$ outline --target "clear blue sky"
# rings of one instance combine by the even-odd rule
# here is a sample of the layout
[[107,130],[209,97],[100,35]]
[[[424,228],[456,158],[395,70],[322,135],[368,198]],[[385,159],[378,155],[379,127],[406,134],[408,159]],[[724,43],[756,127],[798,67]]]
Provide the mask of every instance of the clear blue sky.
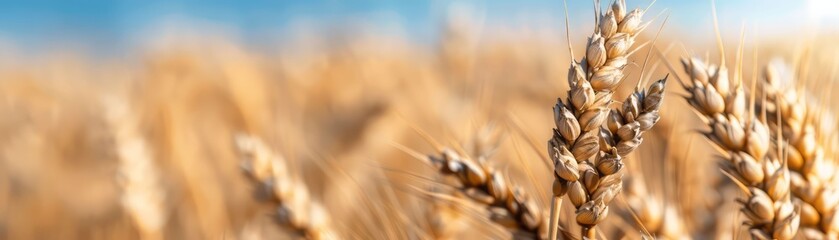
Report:
[[[562,28],[563,4],[562,0],[482,1],[446,1],[442,0],[422,1],[407,0],[381,1],[362,0],[358,1],[322,0],[308,1],[274,0],[221,1],[161,0],[71,0],[67,1],[21,0],[7,0],[0,3],[0,37],[20,48],[32,48],[64,42],[76,42],[81,45],[113,49],[130,47],[167,23],[180,22],[180,26],[200,28],[218,27],[231,30],[242,38],[254,41],[282,38],[284,32],[303,23],[313,26],[329,26],[336,30],[348,23],[359,23],[382,29],[397,29],[408,38],[421,42],[434,40],[452,2],[477,12],[484,20],[484,28],[520,24],[537,24]],[[717,6],[724,32],[737,33],[742,23],[764,34],[782,34],[799,30],[802,24],[820,23],[823,30],[839,23],[831,12],[839,12],[832,0],[787,1],[783,0],[717,0]],[[710,2],[703,0],[658,0],[653,7],[651,16],[667,9],[671,16],[667,27],[670,32],[696,36],[711,30]],[[572,21],[581,24],[590,23],[592,2],[588,0],[569,0],[569,9]],[[628,0],[629,6],[648,6],[648,0]]]

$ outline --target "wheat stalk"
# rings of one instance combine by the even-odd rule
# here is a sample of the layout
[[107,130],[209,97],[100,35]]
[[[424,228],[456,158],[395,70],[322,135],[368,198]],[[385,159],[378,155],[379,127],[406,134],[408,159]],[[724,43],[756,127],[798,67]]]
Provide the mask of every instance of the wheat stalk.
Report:
[[689,95],[685,98],[712,130],[704,135],[724,152],[722,163],[725,171],[748,194],[748,199],[742,202],[743,206],[742,210],[751,226],[750,233],[754,239],[790,239],[795,236],[799,225],[799,207],[792,203],[790,193],[790,174],[786,161],[782,161],[784,148],[780,138],[776,139],[777,152],[770,150],[770,132],[765,119],[758,119],[753,112],[747,110],[747,104],[745,91],[739,81],[732,86],[728,80],[728,73],[725,66],[708,65],[697,59],[682,59],[686,73],[690,76],[689,81],[681,83]]
[[237,135],[235,139],[236,146],[243,159],[243,168],[249,177],[256,183],[270,191],[272,199],[278,203],[279,220],[295,231],[309,239],[337,239],[337,235],[331,227],[327,213],[323,206],[312,200],[305,183],[293,177],[285,161],[281,156],[276,154],[258,138],[247,135]]
[[777,65],[770,64],[766,66],[763,92],[767,101],[764,107],[769,114],[781,115],[780,122],[770,120],[769,126],[783,128],[782,137],[789,140],[787,156],[791,173],[792,192],[799,202],[801,209],[801,218],[802,232],[810,239],[838,238],[839,232],[839,220],[836,216],[839,202],[839,193],[831,183],[833,172],[827,174],[819,169],[834,163],[825,153],[825,143],[817,134],[824,131],[819,118],[825,109],[820,108],[818,104],[806,99],[802,89],[797,89],[789,87],[783,89],[782,83],[794,84],[791,79],[783,79]]
[[[643,12],[639,8],[627,13],[625,1],[619,0],[614,2],[604,15],[598,16],[594,33],[589,39],[585,57],[579,62],[572,62],[568,79],[570,88],[566,102],[558,99],[554,109],[556,127],[553,131],[553,136],[548,143],[548,152],[555,164],[555,177],[549,229],[549,237],[555,240],[560,198],[567,193],[571,201],[577,209],[576,221],[582,228],[582,236],[592,239],[596,237],[594,227],[608,215],[608,204],[621,188],[620,176],[615,174],[622,166],[622,157],[640,144],[640,137],[634,142],[621,142],[624,147],[607,149],[605,154],[599,154],[601,138],[599,129],[609,116],[613,93],[623,77],[623,70],[627,63],[627,58],[634,43],[634,39],[646,26],[642,21]],[[641,106],[629,104],[637,110],[642,110]],[[596,156],[598,161],[593,162],[588,159]],[[640,128],[629,129],[641,133]],[[581,177],[585,182],[580,182]]]

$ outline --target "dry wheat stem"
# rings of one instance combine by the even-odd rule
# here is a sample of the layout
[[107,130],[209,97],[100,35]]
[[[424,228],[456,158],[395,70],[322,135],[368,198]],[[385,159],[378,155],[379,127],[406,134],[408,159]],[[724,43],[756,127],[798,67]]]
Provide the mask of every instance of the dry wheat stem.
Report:
[[802,231],[807,238],[814,239],[835,238],[839,237],[839,220],[836,216],[839,199],[839,193],[832,184],[833,172],[827,173],[818,169],[828,167],[835,167],[834,163],[825,152],[827,147],[825,141],[817,135],[824,132],[819,117],[826,110],[804,97],[803,90],[790,87],[783,87],[782,83],[795,84],[791,79],[783,79],[777,65],[770,64],[765,67],[765,74],[763,92],[767,101],[763,107],[768,113],[781,115],[781,121],[769,121],[770,127],[779,127],[783,129],[781,137],[789,140],[787,156],[791,173],[792,192],[801,206],[801,217]]
[[292,176],[289,168],[284,158],[274,152],[263,142],[259,138],[247,135],[237,135],[235,139],[236,146],[243,159],[243,168],[247,175],[256,183],[270,192],[273,201],[278,203],[278,215],[280,222],[286,225],[308,239],[337,239],[337,236],[330,224],[326,210],[317,202],[313,201],[304,182]]
[[[625,1],[620,0],[613,3],[606,13],[597,17],[594,34],[589,38],[585,57],[579,62],[572,62],[569,72],[568,81],[570,88],[566,102],[558,99],[554,109],[556,127],[548,144],[548,151],[555,163],[554,200],[566,194],[577,209],[576,221],[583,227],[582,236],[588,238],[595,238],[594,226],[608,215],[608,204],[620,190],[621,186],[620,174],[615,174],[622,166],[622,158],[640,143],[640,136],[628,136],[633,133],[626,132],[619,148],[614,147],[601,152],[600,128],[609,116],[613,93],[623,77],[623,70],[635,38],[647,25],[642,20],[643,11],[639,9],[627,12]],[[637,101],[628,105],[636,112],[628,113],[633,121],[640,116],[640,111],[646,108],[643,103]],[[658,101],[654,107],[656,114],[645,115],[644,126],[650,126],[657,121]],[[626,126],[627,131],[642,132],[640,127]],[[556,237],[556,226],[550,226],[550,238]],[[553,217],[558,209],[554,204],[551,209]]]
[[491,215],[491,220],[507,228],[515,230],[514,235],[519,236],[526,236],[532,238],[540,238],[544,227],[544,223],[541,210],[538,206],[526,193],[523,188],[507,183],[508,179],[505,174],[495,169],[484,161],[475,161],[467,157],[462,156],[450,149],[445,148],[440,151],[439,155],[429,155],[426,159],[442,174],[456,177],[460,185],[459,190],[465,195],[477,202],[486,205]]
[[746,192],[749,198],[741,202],[743,206],[742,211],[747,216],[751,237],[758,239],[790,239],[795,236],[799,225],[799,207],[792,203],[790,189],[790,173],[783,158],[783,145],[779,137],[774,147],[779,151],[770,151],[772,144],[769,129],[764,119],[759,119],[746,107],[755,105],[746,103],[746,94],[741,82],[729,83],[727,69],[723,66],[708,65],[697,59],[683,59],[682,63],[686,72],[690,77],[688,81],[681,84],[689,94],[686,99],[699,114],[710,128],[710,132],[705,133],[706,137],[724,152],[722,164],[725,172]]

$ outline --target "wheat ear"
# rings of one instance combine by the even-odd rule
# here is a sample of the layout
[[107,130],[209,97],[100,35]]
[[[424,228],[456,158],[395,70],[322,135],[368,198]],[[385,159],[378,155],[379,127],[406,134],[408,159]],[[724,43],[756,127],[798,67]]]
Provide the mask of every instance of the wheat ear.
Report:
[[469,158],[461,156],[451,149],[443,148],[438,155],[429,155],[425,159],[435,167],[442,174],[456,177],[460,185],[459,190],[467,196],[477,202],[487,206],[491,214],[491,220],[510,229],[515,229],[515,236],[527,236],[538,239],[544,227],[541,210],[522,188],[508,183],[507,177],[502,173],[483,161],[476,162]]
[[[608,128],[601,128],[599,137],[595,138],[594,146],[599,148],[602,153],[595,156],[594,161],[583,158],[582,162],[575,159],[576,154],[568,150],[564,143],[562,134],[554,130],[554,136],[549,143],[550,153],[555,162],[555,176],[559,179],[554,183],[560,187],[567,187],[566,191],[572,204],[577,208],[576,222],[584,227],[584,237],[593,238],[593,226],[597,224],[607,216],[609,204],[622,189],[622,176],[621,171],[624,166],[623,159],[643,142],[642,134],[653,126],[660,119],[659,111],[663,98],[666,79],[662,79],[652,84],[647,91],[638,89],[625,100],[621,110],[612,110],[608,121]],[[564,118],[572,116],[567,112],[560,115],[560,122],[567,122]]]
[[777,151],[769,151],[771,143],[770,131],[764,119],[758,119],[753,112],[747,110],[746,95],[741,83],[730,84],[725,66],[708,65],[697,59],[683,59],[682,63],[690,79],[682,85],[688,93],[687,100],[712,130],[704,135],[724,153],[722,164],[725,172],[742,187],[748,196],[746,200],[741,202],[743,206],[742,210],[748,221],[751,236],[756,239],[790,239],[795,236],[800,222],[799,213],[800,209],[791,201],[790,186],[790,173],[783,158],[781,138],[776,139]]
[[781,138],[789,139],[787,156],[791,173],[792,192],[801,206],[801,219],[802,231],[808,239],[816,239],[837,238],[839,234],[839,220],[836,216],[839,202],[839,193],[831,183],[833,172],[825,176],[820,169],[834,162],[825,155],[826,145],[816,134],[823,132],[820,116],[826,111],[817,104],[806,99],[802,89],[797,89],[790,87],[782,88],[782,82],[792,83],[791,79],[784,79],[779,72],[778,66],[770,64],[765,67],[764,92],[767,101],[765,107],[768,113],[781,115],[781,122],[769,120],[770,127],[779,127],[783,129]]
[[278,204],[278,213],[280,222],[286,225],[308,239],[337,239],[337,236],[331,227],[326,210],[319,203],[312,201],[305,183],[293,177],[284,159],[280,155],[276,154],[264,143],[258,138],[247,135],[237,135],[235,139],[236,146],[243,159],[243,168],[247,175],[256,183],[263,187],[271,193],[272,200]]
[[157,239],[163,239],[163,232],[167,219],[165,205],[165,192],[160,181],[160,173],[152,157],[152,153],[146,141],[140,132],[138,119],[129,112],[129,108],[125,100],[116,98],[106,100],[105,110],[108,123],[114,137],[116,149],[119,160],[119,182],[123,190],[121,201],[123,207],[133,220],[139,229],[142,239],[150,240]]
[[[611,149],[601,156],[599,130],[609,115],[613,92],[623,77],[623,70],[627,64],[627,57],[638,33],[647,26],[642,21],[643,12],[639,8],[627,13],[625,0],[618,0],[612,4],[605,14],[597,16],[594,34],[589,38],[585,57],[579,62],[572,62],[569,72],[568,81],[570,88],[566,102],[558,99],[554,109],[556,127],[553,131],[553,137],[548,143],[548,151],[555,164],[555,178],[553,190],[554,195],[551,207],[551,225],[549,229],[549,238],[556,238],[559,199],[567,193],[577,209],[576,221],[582,228],[581,235],[591,239],[595,238],[594,226],[608,215],[608,204],[621,189],[620,176],[613,174],[600,174],[598,165],[588,159],[598,155],[598,163],[608,163],[601,166],[612,165],[618,169],[622,165],[621,156],[617,149]],[[585,191],[581,178],[590,178],[587,188],[594,191]]]

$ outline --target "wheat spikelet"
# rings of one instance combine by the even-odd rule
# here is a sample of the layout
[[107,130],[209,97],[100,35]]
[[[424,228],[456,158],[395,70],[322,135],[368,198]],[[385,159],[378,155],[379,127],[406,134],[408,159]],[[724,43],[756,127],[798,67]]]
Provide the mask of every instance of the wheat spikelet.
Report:
[[272,199],[278,203],[279,220],[308,239],[338,239],[330,224],[326,210],[319,203],[312,201],[308,190],[303,182],[293,177],[283,158],[275,153],[258,138],[247,135],[237,135],[235,139],[236,146],[243,159],[243,167],[248,176],[256,183],[270,191]]
[[839,220],[835,217],[839,200],[839,193],[831,183],[833,172],[825,173],[820,170],[830,166],[833,162],[825,152],[829,148],[818,134],[824,132],[819,118],[825,110],[816,103],[805,98],[803,90],[790,87],[783,87],[794,83],[791,74],[784,76],[781,72],[782,65],[770,64],[766,66],[763,92],[767,101],[764,105],[768,113],[781,115],[780,122],[770,119],[769,126],[783,128],[782,137],[789,140],[787,145],[788,151],[787,156],[791,173],[792,192],[801,206],[801,221],[803,233],[810,239],[839,238]]
[[158,169],[154,162],[148,145],[140,132],[137,119],[130,114],[127,104],[121,99],[114,98],[105,101],[106,119],[113,134],[119,161],[119,182],[123,189],[121,202],[123,207],[129,214],[140,231],[142,239],[163,239],[163,230],[167,220],[165,205],[165,193],[161,183]]
[[636,91],[629,96],[624,102],[620,110],[611,110],[609,117],[606,122],[608,128],[601,128],[601,140],[600,145],[601,151],[607,152],[614,148],[620,156],[625,157],[639,146],[643,139],[642,134],[654,126],[660,118],[659,112],[664,95],[665,78],[657,81],[652,84],[647,91],[636,88]]
[[764,120],[758,118],[747,110],[746,94],[740,82],[736,82],[733,86],[729,83],[727,69],[723,66],[708,65],[697,59],[682,59],[686,73],[691,77],[682,85],[689,94],[686,98],[692,107],[697,111],[712,131],[705,133],[706,137],[724,151],[723,169],[735,180],[741,184],[748,197],[743,203],[742,210],[751,226],[750,233],[754,239],[790,239],[795,236],[799,225],[799,207],[792,203],[790,189],[790,174],[786,161],[782,161],[784,149],[778,137],[777,151],[770,151],[770,131]]

